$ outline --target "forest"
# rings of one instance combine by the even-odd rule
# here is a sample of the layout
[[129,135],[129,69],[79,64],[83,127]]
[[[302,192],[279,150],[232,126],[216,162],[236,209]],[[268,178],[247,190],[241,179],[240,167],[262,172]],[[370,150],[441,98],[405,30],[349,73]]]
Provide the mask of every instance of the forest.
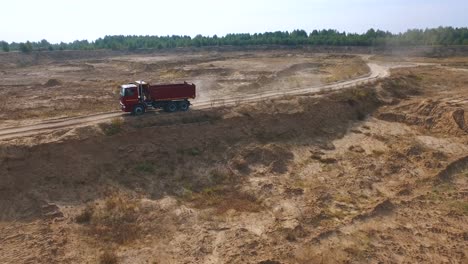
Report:
[[322,46],[401,46],[468,45],[468,28],[439,27],[431,29],[413,29],[397,34],[386,31],[370,29],[364,34],[340,32],[334,29],[316,30],[308,33],[304,30],[283,31],[249,34],[251,33],[229,34],[218,37],[217,35],[209,36],[198,35],[194,37],[173,35],[174,36],[126,36],[122,35],[106,36],[93,41],[83,40],[78,40],[68,43],[50,43],[44,39],[38,42],[27,41],[19,43],[15,42],[9,43],[5,41],[0,41],[0,45],[3,52],[16,51],[27,53],[33,51],[74,50],[94,50],[101,49],[124,50],[153,49],[166,49],[182,47],[234,46],[280,45],[285,46]]

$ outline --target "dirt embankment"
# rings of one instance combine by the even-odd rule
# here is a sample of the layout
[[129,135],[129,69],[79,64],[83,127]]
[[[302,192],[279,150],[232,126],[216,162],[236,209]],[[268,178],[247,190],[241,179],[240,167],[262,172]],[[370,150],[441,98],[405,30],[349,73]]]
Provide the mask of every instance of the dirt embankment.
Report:
[[[451,120],[452,108],[432,108],[438,111],[417,111],[425,101],[458,99],[458,107],[466,109],[466,89],[461,72],[442,72],[441,87],[431,78],[439,70],[432,68],[397,70],[393,77],[373,85],[317,96],[292,96],[236,107],[119,119],[96,127],[57,131],[53,134],[15,140],[0,146],[0,204],[1,214],[0,253],[7,262],[31,262],[42,263],[65,262],[138,263],[142,262],[239,263],[286,263],[399,261],[418,262],[460,262],[466,258],[466,172],[467,134],[453,125],[460,118]],[[418,115],[419,119],[393,119],[388,123],[385,113]],[[423,117],[435,119],[436,127],[417,121]],[[451,129],[439,129],[445,125]]]
[[[378,115],[381,119],[389,121],[405,123],[409,125],[417,126],[436,134],[456,136],[462,136],[468,134],[467,99],[464,95],[466,91],[466,84],[468,81],[468,76],[453,69],[445,70],[440,70],[434,67],[421,67],[421,68],[406,70],[396,70],[393,76],[401,76],[385,83],[386,89],[392,91],[392,95],[402,99],[408,99],[397,105],[392,105],[382,108]],[[422,99],[419,97],[409,98],[404,94],[400,94],[400,88],[397,87],[404,87],[411,92],[413,96],[421,93],[421,87],[424,87],[425,95],[430,95]],[[447,87],[443,80],[452,79],[449,87],[453,90],[449,92],[446,91]]]
[[[313,138],[328,139],[322,135],[328,135],[332,138],[342,136],[347,130],[350,121],[364,118],[380,104],[371,88],[360,91],[354,90],[316,100],[307,96],[282,100],[265,101],[262,105],[249,105],[227,110],[218,109],[217,113],[210,110],[202,110],[176,116],[165,115],[145,116],[141,118],[125,117],[123,124],[116,124],[118,131],[115,136],[66,141],[66,144],[48,144],[29,147],[2,146],[2,164],[8,172],[2,184],[3,198],[8,199],[7,206],[13,201],[15,193],[33,189],[38,190],[37,186],[52,184],[62,183],[59,193],[74,196],[84,194],[72,190],[77,183],[96,184],[102,176],[98,173],[88,173],[84,166],[91,171],[97,169],[92,166],[106,164],[114,168],[104,174],[114,175],[114,180],[123,181],[134,186],[148,187],[145,178],[135,179],[127,179],[127,173],[132,173],[132,164],[146,162],[166,176],[170,182],[161,189],[154,189],[150,193],[157,198],[165,193],[175,194],[181,186],[179,180],[187,180],[194,191],[201,191],[205,186],[205,169],[197,174],[194,166],[209,167],[210,163],[219,158],[221,163],[230,161],[239,155],[237,149],[249,148],[246,154],[247,164],[254,163],[257,158],[261,157],[261,163],[266,166],[270,165],[263,148],[253,147],[259,143],[277,142],[278,144],[300,138]],[[188,153],[189,165],[178,167],[180,159]],[[271,162],[285,156],[273,153],[282,153],[277,149],[272,152]],[[133,145],[134,137],[145,139],[145,144]],[[104,133],[113,134],[111,126],[103,125]],[[33,167],[21,167],[21,163],[27,160]],[[241,164],[223,164],[234,167]],[[92,156],[101,157],[93,162]],[[227,150],[224,157],[217,156]],[[68,185],[70,190],[62,192]],[[157,138],[151,135],[157,132]],[[43,177],[36,175],[39,171]],[[44,157],[47,161],[44,165]]]

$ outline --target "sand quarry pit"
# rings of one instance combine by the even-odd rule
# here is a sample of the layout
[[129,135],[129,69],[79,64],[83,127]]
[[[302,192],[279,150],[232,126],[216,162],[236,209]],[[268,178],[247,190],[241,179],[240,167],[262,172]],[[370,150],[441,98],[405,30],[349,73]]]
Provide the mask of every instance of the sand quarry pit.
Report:
[[[168,114],[152,112],[140,117],[123,116],[104,122],[0,141],[0,255],[4,263],[377,263],[462,263],[467,259],[468,187],[468,73],[459,67],[466,58],[456,58],[457,68],[445,63],[391,69],[390,76],[375,82],[341,90],[299,95],[290,95],[232,106],[197,109],[182,113]],[[7,81],[0,89],[4,96],[13,93],[22,100],[19,89],[29,89],[37,95],[16,117],[24,123],[52,116],[48,97],[73,98],[74,94],[81,99],[64,106],[83,114],[89,113],[87,96],[101,95],[102,111],[109,111],[116,98],[111,94],[118,83],[152,74],[152,80],[196,79],[214,83],[208,94],[214,96],[272,89],[292,89],[298,86],[333,82],[366,74],[366,56],[356,55],[305,54],[294,51],[258,52],[148,56],[136,55],[114,56],[79,62],[45,61],[46,66],[31,65],[1,70]],[[362,72],[349,73],[346,64],[363,64]],[[13,78],[34,68],[37,72],[15,83]],[[14,124],[12,116],[4,115],[5,123]],[[45,67],[57,70],[40,72]],[[92,70],[84,64],[94,64]],[[43,102],[43,108],[33,108]]]

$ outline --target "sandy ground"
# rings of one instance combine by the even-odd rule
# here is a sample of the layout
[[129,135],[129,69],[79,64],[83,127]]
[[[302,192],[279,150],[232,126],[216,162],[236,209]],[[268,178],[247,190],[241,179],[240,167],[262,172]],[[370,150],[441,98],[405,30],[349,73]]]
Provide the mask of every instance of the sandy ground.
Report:
[[120,110],[118,103],[119,85],[137,80],[145,80],[154,83],[170,83],[186,81],[197,84],[198,97],[194,102],[204,102],[226,98],[256,94],[264,92],[283,92],[294,89],[320,86],[328,83],[356,78],[367,74],[369,70],[361,56],[320,54],[294,51],[265,51],[256,53],[242,52],[209,52],[174,54],[159,53],[148,55],[131,55],[91,59],[67,58],[45,59],[35,62],[4,62],[0,67],[0,96],[7,98],[15,98],[15,103],[4,99],[0,104],[0,119],[3,125],[17,126],[21,123],[36,122],[46,119],[93,114]]
[[[457,67],[431,65],[391,69],[387,78],[353,88],[310,94],[290,95],[232,106],[198,109],[186,113],[168,114],[155,112],[139,117],[118,117],[109,122],[81,127],[57,129],[53,132],[2,141],[0,147],[0,254],[4,263],[378,263],[462,263],[467,259],[468,121],[468,74]],[[282,67],[271,60],[275,72]],[[148,63],[154,60],[143,57],[138,60]],[[242,69],[247,62],[236,61]],[[114,60],[128,61],[128,56]],[[375,64],[388,66],[388,61]]]

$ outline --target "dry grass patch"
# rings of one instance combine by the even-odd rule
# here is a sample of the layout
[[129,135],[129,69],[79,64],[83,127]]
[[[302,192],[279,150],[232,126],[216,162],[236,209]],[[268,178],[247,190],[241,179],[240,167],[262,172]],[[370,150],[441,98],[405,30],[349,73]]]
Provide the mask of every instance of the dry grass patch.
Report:
[[115,135],[121,132],[122,130],[123,124],[123,120],[120,118],[113,118],[110,123],[104,123],[100,124],[101,129],[105,135],[110,136]]
[[354,78],[368,74],[370,70],[366,63],[360,58],[356,57],[357,58],[344,60],[343,62],[332,64],[327,65],[323,70],[330,74],[327,76],[322,78],[322,82],[327,83],[331,83],[350,79]]
[[253,195],[241,192],[230,187],[212,187],[204,189],[202,192],[197,193],[193,193],[189,200],[193,203],[195,208],[205,209],[206,208],[214,208],[218,214],[223,214],[230,210],[234,210],[240,212],[257,212],[261,211],[263,207],[258,199]]
[[90,222],[94,212],[95,208],[93,205],[88,205],[81,211],[82,212],[75,217],[75,221],[78,223],[88,223]]
[[115,193],[109,196],[101,203],[88,205],[84,209],[75,219],[76,223],[86,224],[87,230],[90,235],[96,236],[105,241],[110,242],[114,242],[120,244],[124,244],[138,238],[140,231],[140,227],[137,222],[141,207],[140,202],[125,194]]

